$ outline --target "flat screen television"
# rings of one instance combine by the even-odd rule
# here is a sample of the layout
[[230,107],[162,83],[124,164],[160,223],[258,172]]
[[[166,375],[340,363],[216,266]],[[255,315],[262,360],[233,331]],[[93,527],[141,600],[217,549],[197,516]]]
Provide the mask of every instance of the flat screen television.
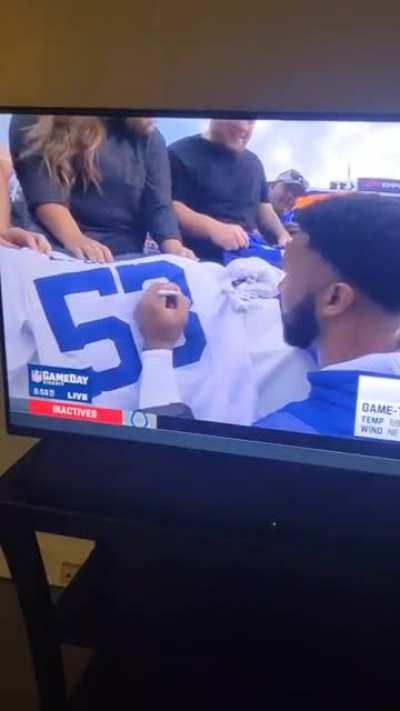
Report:
[[166,445],[263,458],[391,474],[400,473],[400,123],[391,117],[248,114],[135,111],[18,111],[0,114],[1,172],[1,345],[8,428],[11,433],[38,436],[56,432]]

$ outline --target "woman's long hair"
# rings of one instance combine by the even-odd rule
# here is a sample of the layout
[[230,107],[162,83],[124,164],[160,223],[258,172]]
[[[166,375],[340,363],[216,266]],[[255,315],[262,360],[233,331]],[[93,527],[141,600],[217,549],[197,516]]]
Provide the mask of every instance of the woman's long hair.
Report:
[[107,135],[104,120],[95,117],[54,115],[40,116],[38,120],[26,133],[26,146],[20,157],[22,158],[34,155],[41,157],[51,177],[56,180],[65,188],[69,190],[74,186],[77,181],[82,183],[85,190],[91,183],[101,192],[101,178],[98,161],[98,150]]

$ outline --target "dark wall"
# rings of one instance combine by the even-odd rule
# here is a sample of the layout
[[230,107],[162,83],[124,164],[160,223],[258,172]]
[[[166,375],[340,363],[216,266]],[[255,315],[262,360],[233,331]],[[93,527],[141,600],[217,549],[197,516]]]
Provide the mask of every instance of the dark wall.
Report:
[[291,0],[281,3],[202,0],[196,3],[179,0],[149,0],[142,2],[119,0],[109,3],[90,0],[59,3],[52,0],[17,0],[8,2],[1,10],[1,71],[0,104],[28,105],[153,107],[285,109],[400,112],[400,94],[398,87],[399,44],[398,39],[398,11],[378,3],[369,8],[365,1],[355,0],[351,3],[302,2]]

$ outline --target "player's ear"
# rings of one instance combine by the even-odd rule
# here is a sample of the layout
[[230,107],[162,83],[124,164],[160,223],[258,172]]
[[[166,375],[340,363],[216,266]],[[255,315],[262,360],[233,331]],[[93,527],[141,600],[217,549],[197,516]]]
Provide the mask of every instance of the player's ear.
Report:
[[344,282],[335,282],[326,287],[321,294],[319,306],[320,315],[324,318],[331,318],[336,317],[342,314],[354,303],[355,293],[353,288],[348,284]]

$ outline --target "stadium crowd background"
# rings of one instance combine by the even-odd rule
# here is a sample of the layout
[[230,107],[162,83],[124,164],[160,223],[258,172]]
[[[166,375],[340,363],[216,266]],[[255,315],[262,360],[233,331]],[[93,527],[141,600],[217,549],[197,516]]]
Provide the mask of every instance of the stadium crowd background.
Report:
[[[280,174],[294,168],[305,176],[310,186],[309,194],[300,198],[296,204],[301,207],[315,200],[315,193],[324,193],[332,181],[342,181],[351,174],[352,181],[356,185],[357,178],[364,175],[378,175],[396,179],[400,178],[399,168],[400,162],[398,137],[400,130],[398,124],[390,123],[386,124],[359,122],[317,121],[273,121],[261,120],[256,123],[248,148],[256,153],[262,161],[268,180],[273,180]],[[168,145],[186,136],[205,131],[208,123],[206,119],[182,118],[158,118],[156,124]],[[0,114],[0,149],[3,156],[9,149],[8,143],[10,114]],[[10,182],[11,195],[16,196],[17,184],[14,174]],[[8,178],[12,175],[7,171]]]

